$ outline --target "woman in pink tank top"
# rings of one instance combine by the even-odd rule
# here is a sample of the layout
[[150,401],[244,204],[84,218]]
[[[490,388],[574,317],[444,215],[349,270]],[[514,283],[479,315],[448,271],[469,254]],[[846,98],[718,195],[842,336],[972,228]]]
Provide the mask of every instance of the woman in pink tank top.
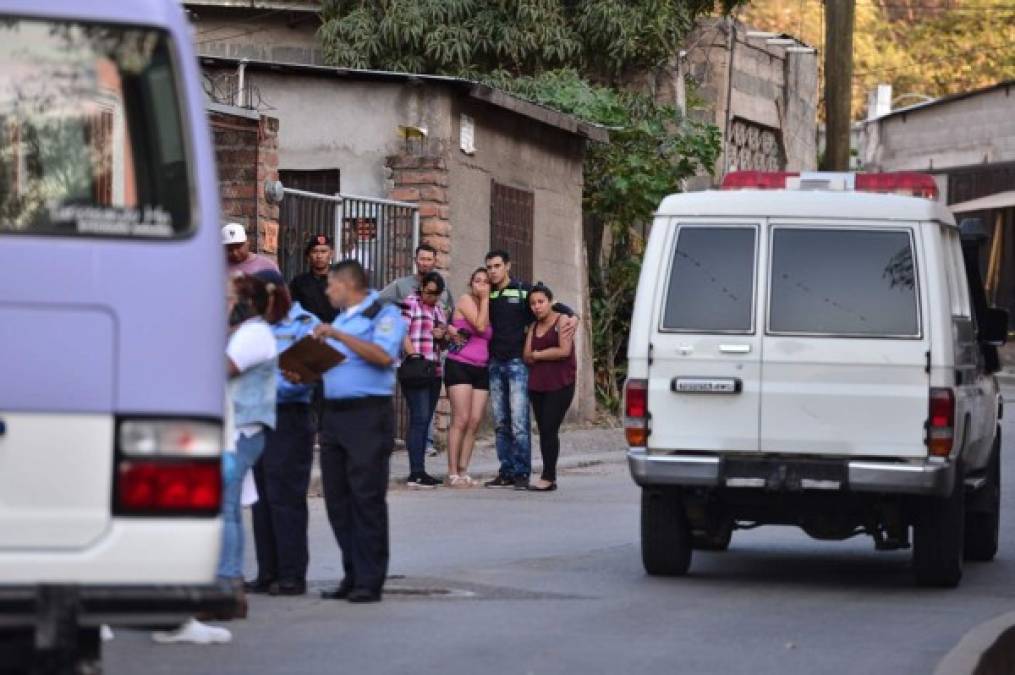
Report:
[[467,472],[474,446],[477,431],[482,421],[489,394],[489,377],[487,368],[489,357],[489,342],[492,336],[492,329],[489,318],[489,304],[490,284],[485,268],[477,268],[470,278],[470,292],[461,296],[456,305],[449,331],[452,341],[444,368],[445,385],[451,405],[451,425],[449,431],[448,466],[448,485],[454,487],[470,487],[475,483]]

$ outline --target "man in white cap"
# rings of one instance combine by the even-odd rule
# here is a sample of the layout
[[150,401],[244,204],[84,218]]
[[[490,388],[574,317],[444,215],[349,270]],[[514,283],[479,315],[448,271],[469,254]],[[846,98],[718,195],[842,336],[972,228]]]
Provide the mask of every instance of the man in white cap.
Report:
[[228,269],[230,276],[245,274],[252,275],[260,271],[267,270],[279,271],[277,264],[267,257],[251,252],[245,228],[241,224],[233,222],[225,225],[221,231],[222,242],[226,250]]

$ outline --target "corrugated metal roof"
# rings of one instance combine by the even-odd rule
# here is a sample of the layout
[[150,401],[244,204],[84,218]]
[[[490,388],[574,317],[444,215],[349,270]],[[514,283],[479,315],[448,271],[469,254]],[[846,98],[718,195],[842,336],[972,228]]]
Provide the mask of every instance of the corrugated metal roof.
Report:
[[1015,191],[1006,191],[948,206],[953,213],[966,213],[975,211],[996,209],[1015,208]]
[[919,103],[902,108],[896,109],[871,121],[878,121],[901,115],[910,114],[924,111],[945,104],[993,92],[998,90],[1012,88],[1015,84],[1015,80],[1005,80],[991,86],[950,95],[929,101]]

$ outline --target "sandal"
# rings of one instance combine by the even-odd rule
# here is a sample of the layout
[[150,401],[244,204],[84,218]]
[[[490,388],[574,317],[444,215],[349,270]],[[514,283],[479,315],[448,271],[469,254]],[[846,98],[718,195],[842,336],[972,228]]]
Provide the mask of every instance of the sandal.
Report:
[[459,485],[461,481],[461,477],[456,474],[450,474],[446,477],[445,482],[449,487],[455,487]]
[[472,477],[467,474],[460,475],[461,484],[465,487],[474,487],[477,483]]

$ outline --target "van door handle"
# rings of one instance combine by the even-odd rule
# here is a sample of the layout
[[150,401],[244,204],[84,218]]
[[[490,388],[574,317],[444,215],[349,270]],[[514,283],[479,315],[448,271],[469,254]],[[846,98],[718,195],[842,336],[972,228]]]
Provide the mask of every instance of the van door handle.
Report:
[[751,352],[751,345],[747,344],[723,344],[719,346],[719,351],[723,353],[738,354],[746,354]]

